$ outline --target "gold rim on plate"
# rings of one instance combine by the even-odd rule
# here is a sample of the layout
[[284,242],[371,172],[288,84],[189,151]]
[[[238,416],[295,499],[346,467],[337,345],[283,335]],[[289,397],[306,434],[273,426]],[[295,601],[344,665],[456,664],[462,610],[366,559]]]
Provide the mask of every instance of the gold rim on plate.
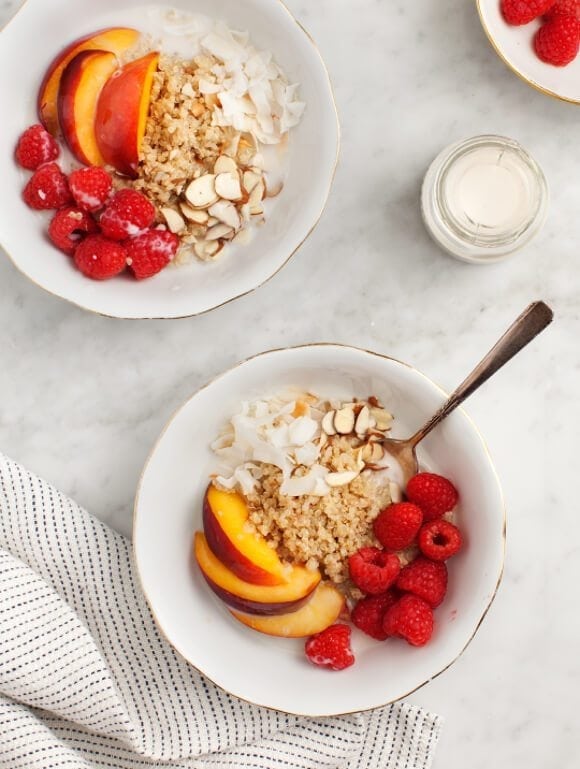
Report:
[[204,385],[200,387],[176,409],[163,428],[147,457],[138,482],[133,510],[132,530],[133,528],[132,547],[137,577],[142,591],[160,634],[179,655],[193,668],[227,694],[249,704],[296,716],[325,718],[371,711],[377,708],[384,707],[408,697],[447,671],[464,653],[475,637],[487,615],[496,597],[504,575],[507,532],[507,517],[503,490],[486,442],[477,426],[463,408],[457,409],[468,421],[480,441],[497,484],[500,496],[503,516],[502,531],[502,553],[500,570],[493,592],[473,632],[455,658],[439,671],[404,694],[380,704],[357,710],[331,714],[307,713],[296,711],[282,711],[269,705],[253,701],[230,691],[215,681],[202,670],[189,660],[185,653],[168,637],[145,590],[135,546],[135,532],[137,521],[137,511],[145,475],[152,459],[165,435],[175,420],[194,398],[218,381],[247,363],[270,354],[310,348],[334,347],[362,353],[398,364],[411,370],[440,392],[445,400],[450,396],[447,392],[423,373],[411,365],[392,357],[363,348],[333,342],[320,342],[273,349],[247,357],[214,377]]
[[[65,301],[78,308],[101,317],[123,320],[180,320],[205,315],[253,293],[271,281],[285,268],[293,257],[302,247],[319,224],[327,205],[336,175],[340,155],[341,141],[341,129],[337,105],[333,87],[329,72],[318,46],[312,36],[292,13],[282,0],[273,0],[278,3],[299,29],[306,36],[313,48],[319,60],[326,78],[334,111],[337,132],[336,153],[324,201],[311,227],[301,241],[291,252],[276,270],[257,285],[221,303],[200,311],[177,316],[135,316],[129,317],[118,315],[114,315],[87,307],[72,299],[64,297],[39,283],[21,268],[7,248],[0,241],[0,246],[18,272],[39,288],[52,296]],[[0,29],[1,35],[31,0],[22,0],[21,4],[13,15]]]
[[505,55],[503,51],[498,45],[485,19],[483,8],[483,4],[490,0],[476,0],[476,4],[481,23],[484,31],[491,45],[500,59],[504,62],[505,65],[525,83],[541,93],[562,102],[580,105],[580,98],[576,99],[564,96],[543,86],[536,81],[525,74]]

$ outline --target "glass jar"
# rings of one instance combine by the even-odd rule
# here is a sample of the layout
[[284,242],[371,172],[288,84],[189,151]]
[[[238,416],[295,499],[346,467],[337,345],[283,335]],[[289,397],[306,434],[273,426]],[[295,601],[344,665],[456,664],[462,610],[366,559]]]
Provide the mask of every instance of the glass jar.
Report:
[[451,255],[471,263],[489,263],[498,261],[522,248],[539,232],[546,218],[549,196],[547,182],[541,169],[525,149],[515,141],[501,136],[485,135],[472,138],[452,145],[438,155],[428,170],[422,187],[422,211],[424,222],[434,240]]

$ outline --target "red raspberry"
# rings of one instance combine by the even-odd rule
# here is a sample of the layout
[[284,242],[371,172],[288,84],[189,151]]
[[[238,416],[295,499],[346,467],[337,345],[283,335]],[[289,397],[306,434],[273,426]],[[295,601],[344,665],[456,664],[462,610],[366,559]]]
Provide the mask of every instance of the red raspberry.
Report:
[[462,544],[462,537],[458,528],[452,524],[444,520],[434,520],[424,525],[419,532],[418,541],[419,547],[422,553],[428,558],[434,561],[443,561],[448,559],[455,555],[461,548]]
[[403,591],[414,594],[428,603],[431,607],[435,608],[441,604],[445,596],[447,589],[448,576],[446,564],[438,562],[434,562],[422,557],[419,557],[402,570],[396,583],[397,588]]
[[406,594],[385,613],[383,627],[387,636],[401,637],[407,641],[410,645],[419,647],[425,645],[431,638],[434,627],[433,611],[427,602],[412,594]]
[[113,184],[112,177],[103,168],[95,167],[88,167],[76,170],[70,174],[68,180],[70,189],[73,197],[77,205],[82,211],[95,212],[103,208],[111,195]]
[[68,255],[73,255],[82,238],[86,235],[97,232],[98,228],[96,222],[85,212],[73,207],[69,207],[60,210],[56,213],[49,226],[48,233],[50,239],[55,246]]
[[180,241],[178,236],[166,230],[151,230],[129,240],[125,244],[127,248],[128,264],[137,279],[142,280],[153,276],[165,268],[174,257],[179,246]]
[[406,495],[409,500],[422,509],[424,522],[438,518],[455,507],[458,501],[459,495],[452,483],[444,477],[431,473],[419,473],[407,483]]
[[71,197],[66,177],[56,163],[50,163],[40,167],[33,175],[24,189],[23,196],[24,200],[29,207],[39,210],[59,209],[72,203]]
[[400,560],[395,554],[385,552],[373,547],[368,547],[361,549],[349,557],[349,569],[351,579],[359,589],[368,594],[375,595],[385,592],[396,580],[400,571]]
[[512,25],[523,25],[528,23],[536,18],[545,14],[554,4],[555,0],[501,0],[501,11],[506,22]]
[[373,526],[375,535],[385,549],[396,551],[403,549],[412,544],[423,521],[423,514],[418,506],[406,502],[392,504],[380,513],[374,522]]
[[576,58],[580,45],[580,23],[577,18],[566,15],[556,15],[542,26],[537,32],[534,38],[534,46],[536,53],[541,60],[555,66],[565,66]]
[[18,163],[24,168],[31,170],[35,170],[45,164],[55,160],[59,157],[60,151],[59,146],[55,140],[45,129],[42,125],[38,124],[30,127],[22,134],[17,144],[15,155]]
[[117,242],[109,240],[100,235],[90,235],[80,243],[75,252],[74,257],[75,264],[84,275],[95,280],[105,280],[120,274],[126,267],[127,252],[124,246]]
[[557,0],[545,16],[546,20],[549,20],[558,15],[565,15],[575,17],[580,20],[580,0]]
[[142,194],[132,189],[122,189],[115,194],[100,219],[100,225],[104,236],[114,240],[122,240],[142,234],[151,226],[155,218],[155,209],[152,203]]
[[305,646],[305,652],[307,657],[313,664],[335,670],[342,670],[354,664],[355,658],[350,647],[351,628],[343,624],[336,624],[307,640]]
[[351,616],[351,620],[355,626],[368,635],[377,640],[384,640],[388,637],[384,630],[383,625],[384,617],[387,610],[397,602],[397,595],[392,591],[388,591],[382,595],[370,596],[360,599],[352,611]]

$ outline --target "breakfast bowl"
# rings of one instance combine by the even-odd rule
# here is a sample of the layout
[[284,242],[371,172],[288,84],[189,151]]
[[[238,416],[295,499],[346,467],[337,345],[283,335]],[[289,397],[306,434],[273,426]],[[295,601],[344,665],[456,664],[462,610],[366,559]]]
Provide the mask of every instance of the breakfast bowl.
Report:
[[[334,344],[321,344],[266,352],[239,364],[195,393],[174,415],[151,452],[143,472],[136,497],[134,516],[134,550],[141,586],[162,634],[191,665],[233,696],[288,713],[312,716],[344,714],[375,708],[405,697],[446,670],[463,652],[476,633],[497,592],[503,571],[505,538],[505,513],[500,484],[483,440],[468,416],[460,409],[422,443],[419,459],[422,468],[449,478],[460,493],[456,521],[464,536],[463,548],[449,563],[449,584],[446,599],[435,611],[435,630],[429,644],[419,649],[393,638],[379,642],[353,628],[352,645],[357,662],[349,668],[336,672],[313,665],[305,658],[305,639],[263,634],[240,622],[211,589],[193,553],[195,536],[197,549],[206,513],[206,488],[216,469],[214,441],[233,414],[239,413],[241,405],[291,389],[331,399],[367,398],[375,404],[379,402],[394,415],[393,437],[407,437],[436,411],[446,397],[442,390],[411,366],[375,353]],[[343,613],[338,622],[348,621]]]
[[[1,34],[0,61],[6,74],[0,89],[4,112],[4,151],[0,157],[0,175],[5,208],[0,227],[0,243],[19,271],[43,289],[82,308],[107,316],[138,319],[186,317],[206,312],[256,289],[279,271],[306,239],[322,215],[336,168],[339,145],[339,131],[337,114],[328,74],[314,42],[279,0],[164,0],[148,5],[139,0],[88,2],[26,0]],[[224,239],[213,242],[225,247],[219,255],[172,264],[149,280],[135,280],[128,272],[106,281],[91,280],[76,269],[73,259],[56,250],[46,234],[53,211],[33,211],[25,205],[21,194],[31,175],[15,162],[14,149],[25,128],[39,122],[38,109],[48,88],[58,89],[58,113],[62,130],[60,162],[65,172],[79,166],[76,141],[84,151],[82,116],[88,113],[86,103],[95,100],[94,85],[116,53],[118,67],[123,67],[123,38],[116,30],[137,30],[164,53],[185,56],[213,31],[212,23],[234,35],[237,44],[260,55],[251,62],[269,70],[268,81],[289,97],[289,108],[297,111],[289,129],[280,128],[279,142],[264,163],[277,163],[274,181],[261,186],[264,203],[243,214],[251,225],[251,238],[235,238],[213,214],[202,213],[206,220],[217,223]],[[76,47],[77,71],[61,75],[60,86],[51,85],[51,63],[66,46]],[[90,120],[99,122],[105,92],[111,83],[122,81],[117,70],[106,82]],[[123,110],[124,94],[117,85],[116,100],[109,94],[106,104],[109,116]],[[239,222],[232,193],[220,192],[229,199],[217,201]],[[127,125],[138,134],[143,103],[142,99]],[[219,89],[210,83],[204,102],[213,97],[223,119],[226,110],[214,96]],[[109,138],[104,129],[98,134],[99,148],[110,166],[110,158],[103,148]],[[241,202],[239,188],[245,172],[239,167],[238,198]],[[223,81],[225,67],[215,67]],[[165,218],[156,227],[167,229]],[[258,87],[257,100],[265,98]],[[258,166],[258,152],[251,163]],[[43,123],[51,127],[50,115]],[[94,64],[95,77],[88,69]]]
[[530,86],[544,94],[571,103],[580,104],[580,58],[576,58],[566,66],[554,66],[539,59],[534,49],[534,36],[542,23],[542,17],[520,26],[514,26],[507,23],[502,14],[500,0],[477,0],[477,7],[483,28],[494,50],[506,65],[519,77]]

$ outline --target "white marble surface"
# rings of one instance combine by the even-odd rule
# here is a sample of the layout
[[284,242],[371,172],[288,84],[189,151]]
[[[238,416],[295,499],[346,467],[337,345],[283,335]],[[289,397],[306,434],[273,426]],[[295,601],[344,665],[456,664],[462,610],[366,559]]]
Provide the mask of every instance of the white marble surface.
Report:
[[[169,415],[199,385],[240,358],[268,348],[319,340],[338,341],[373,348],[411,362],[450,389],[529,301],[541,297],[552,303],[558,317],[553,327],[471,402],[468,409],[486,436],[505,488],[509,515],[509,547],[504,585],[476,640],[452,669],[412,698],[448,718],[435,765],[436,769],[487,769],[492,766],[528,769],[576,768],[580,751],[577,715],[580,704],[578,590],[580,560],[575,440],[580,414],[580,317],[578,291],[580,187],[576,181],[579,108],[549,100],[525,86],[495,57],[480,28],[473,1],[383,0],[289,0],[289,5],[317,39],[331,71],[343,124],[342,160],[326,214],[316,232],[285,270],[258,292],[202,318],[171,322],[120,322],[86,314],[42,292],[19,275],[5,258],[0,261],[0,449],[56,484],[105,521],[129,536],[134,489],[147,452]],[[450,141],[485,132],[504,133],[520,140],[542,164],[552,188],[552,206],[545,231],[522,255],[498,266],[470,267],[445,256],[429,241],[420,221],[418,199],[420,180],[431,158]],[[19,3],[0,2],[0,22]]]

